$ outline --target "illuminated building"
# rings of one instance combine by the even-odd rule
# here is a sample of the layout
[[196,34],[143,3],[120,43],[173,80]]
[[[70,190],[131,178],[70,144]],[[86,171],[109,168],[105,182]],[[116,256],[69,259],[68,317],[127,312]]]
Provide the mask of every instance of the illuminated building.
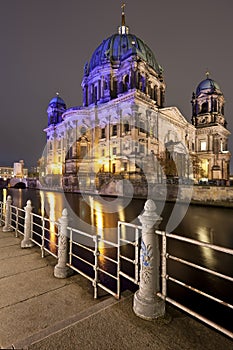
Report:
[[195,149],[197,158],[199,163],[199,170],[197,173],[197,177],[202,177],[211,180],[229,180],[229,176],[230,154],[228,150],[228,138],[230,134],[226,127],[227,124],[224,115],[224,106],[225,102],[223,94],[218,84],[213,80],[209,78],[209,73],[206,73],[207,77],[197,86],[196,93],[193,93],[192,102],[192,122],[196,129],[196,145]]
[[[62,186],[66,190],[92,190],[96,189],[101,192],[105,192],[106,187],[113,187],[112,192],[125,192],[122,188],[117,187],[122,179],[129,179],[134,187],[141,187],[163,182],[175,178],[187,183],[194,179],[198,180],[205,175],[210,179],[221,179],[228,180],[230,155],[227,149],[227,138],[229,133],[226,129],[226,125],[223,112],[224,97],[219,89],[207,90],[204,82],[214,82],[208,78],[198,86],[197,92],[193,97],[193,110],[192,125],[181,113],[177,107],[165,107],[165,84],[163,76],[163,71],[150,48],[140,39],[135,35],[131,33],[125,23],[125,15],[123,6],[121,25],[116,33],[104,40],[94,52],[89,62],[85,64],[82,83],[83,99],[83,106],[68,108],[59,94],[50,101],[48,108],[48,126],[45,130],[47,137],[47,147],[44,155],[43,166],[45,185],[50,186]],[[204,108],[207,99],[213,102],[212,107]],[[213,147],[218,133],[219,148]],[[214,136],[208,138],[203,135],[210,133]],[[205,118],[206,124],[200,121]],[[214,170],[220,168],[218,173]],[[204,150],[204,141],[206,145]]]

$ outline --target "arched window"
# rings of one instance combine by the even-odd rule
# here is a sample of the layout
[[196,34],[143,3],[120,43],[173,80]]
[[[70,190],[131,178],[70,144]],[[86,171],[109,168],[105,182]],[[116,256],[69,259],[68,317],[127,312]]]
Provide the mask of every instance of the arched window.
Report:
[[124,131],[125,133],[129,132],[130,128],[129,130],[129,125],[128,121],[124,123]]
[[112,126],[112,136],[117,136],[117,125],[116,124]]
[[104,127],[102,128],[101,129],[101,138],[106,138],[105,127]]
[[116,98],[117,96],[117,80],[115,79],[113,79],[112,83],[111,98]]
[[201,113],[207,113],[208,111],[208,102],[204,102],[201,106]]
[[212,110],[213,112],[217,112],[217,102],[218,101],[214,100],[212,102]]
[[129,90],[129,75],[125,75],[127,76],[124,76],[123,81],[123,91],[126,92]]

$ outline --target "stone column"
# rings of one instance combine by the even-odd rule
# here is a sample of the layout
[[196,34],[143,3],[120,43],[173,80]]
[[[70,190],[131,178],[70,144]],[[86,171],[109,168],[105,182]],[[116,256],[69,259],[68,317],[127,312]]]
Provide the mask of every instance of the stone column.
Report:
[[160,258],[160,254],[158,241],[158,237],[155,232],[162,220],[162,218],[156,214],[156,204],[150,199],[145,204],[143,214],[138,217],[142,225],[142,238],[140,256],[140,266],[141,264],[139,289],[134,296],[133,309],[136,315],[144,319],[151,320],[159,317],[165,315],[165,302],[156,295],[159,290],[159,282],[160,274],[159,270]]
[[3,228],[3,232],[8,232],[13,231],[12,227],[11,226],[11,208],[12,200],[10,195],[7,196],[5,211],[5,224]]
[[59,220],[60,226],[58,241],[58,262],[54,269],[54,276],[58,278],[65,278],[71,275],[71,269],[67,266],[66,265],[68,261],[68,251],[67,253],[68,247],[68,243],[67,239],[68,233],[67,234],[68,218],[68,213],[66,207],[62,212],[62,216]]
[[32,201],[28,200],[26,206],[25,208],[24,206],[25,213],[24,230],[24,237],[22,241],[21,242],[21,248],[29,248],[33,246],[34,244],[31,240],[31,215],[32,209],[31,202]]

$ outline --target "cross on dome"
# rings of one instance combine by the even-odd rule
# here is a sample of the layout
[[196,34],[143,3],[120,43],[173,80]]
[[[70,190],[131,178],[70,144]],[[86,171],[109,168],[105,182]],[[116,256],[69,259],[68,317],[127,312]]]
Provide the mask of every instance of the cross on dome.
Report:
[[121,25],[118,30],[119,34],[129,34],[129,28],[124,24],[126,23],[125,18],[125,4],[124,2],[121,6],[122,11],[121,16]]

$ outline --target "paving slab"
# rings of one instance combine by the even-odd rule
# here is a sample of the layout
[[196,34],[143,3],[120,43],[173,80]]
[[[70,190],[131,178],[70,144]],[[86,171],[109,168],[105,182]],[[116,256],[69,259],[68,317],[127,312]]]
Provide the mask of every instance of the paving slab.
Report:
[[[1,231],[0,240],[0,248],[3,248],[14,245],[18,245],[19,243],[19,239],[16,239],[16,237],[14,237],[12,233],[11,233],[10,237],[8,232],[6,237],[6,233],[2,233]],[[4,234],[4,236],[1,235]]]
[[1,346],[6,346],[9,344],[13,344],[19,341],[52,325],[84,310],[85,310],[96,303],[101,302],[93,300],[93,295],[89,293],[77,284],[73,283],[59,287],[53,290],[47,291],[44,293],[4,308],[0,309],[0,315],[1,325],[0,332]]
[[[51,266],[47,266],[22,273],[21,273],[0,279],[0,296],[1,294],[0,303],[0,310],[5,307],[11,305],[21,302],[30,298],[32,298],[53,290],[60,288],[67,284],[67,280],[59,280],[53,277],[53,270]],[[36,278],[34,277],[36,273]]]
[[34,252],[31,250],[27,249],[12,249],[12,246],[16,246],[14,247],[17,248],[18,246],[18,242],[17,242],[14,244],[9,245],[2,247],[0,247],[0,261],[5,259],[8,258],[15,257],[19,256],[32,254]]
[[137,317],[132,310],[132,295],[96,313],[54,333],[29,345],[24,347],[24,349],[33,350],[104,350],[128,350],[139,350],[143,349],[160,350],[233,350],[233,342],[228,338],[207,327],[201,323],[180,312],[174,308],[168,306],[165,317],[150,322]]
[[1,278],[19,274],[19,273],[23,273],[27,271],[36,270],[43,267],[47,266],[47,263],[45,259],[40,258],[39,254],[37,253],[33,253],[35,254],[26,254],[18,256],[14,256],[1,260],[0,276],[0,280]]

